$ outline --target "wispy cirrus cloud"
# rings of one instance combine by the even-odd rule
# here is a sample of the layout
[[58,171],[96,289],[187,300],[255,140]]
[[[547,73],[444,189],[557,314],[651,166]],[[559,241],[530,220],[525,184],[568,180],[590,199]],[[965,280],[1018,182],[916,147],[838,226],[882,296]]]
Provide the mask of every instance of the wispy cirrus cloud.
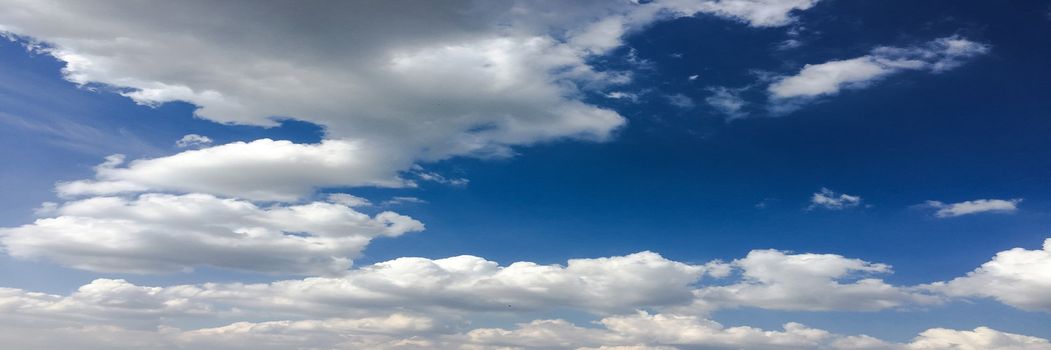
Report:
[[920,206],[936,209],[934,215],[939,218],[949,218],[982,213],[1012,213],[1018,210],[1018,204],[1022,202],[1022,199],[1011,199],[1007,200],[1001,199],[980,199],[953,203],[944,203],[940,201],[929,200]]

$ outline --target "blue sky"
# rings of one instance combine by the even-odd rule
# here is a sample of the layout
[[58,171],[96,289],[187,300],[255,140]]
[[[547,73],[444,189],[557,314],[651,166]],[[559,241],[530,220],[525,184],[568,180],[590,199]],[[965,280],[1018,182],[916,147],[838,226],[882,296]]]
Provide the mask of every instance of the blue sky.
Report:
[[[685,348],[944,349],[1051,349],[1051,245],[1044,247],[1051,224],[1051,95],[1051,5],[1046,2],[801,0],[769,1],[698,0],[677,2],[435,4],[409,10],[360,3],[316,6],[188,3],[156,7],[104,2],[92,4],[6,3],[19,10],[0,17],[0,28],[10,40],[0,41],[0,162],[0,252],[0,305],[11,305],[0,339],[24,348],[63,348],[62,341],[28,340],[27,334],[58,337],[100,348],[238,348],[254,336],[280,347],[353,348],[596,348],[603,345]],[[478,266],[468,274],[436,260],[467,255],[499,267],[493,276]],[[321,296],[290,294],[277,286],[317,284],[318,278],[334,284]],[[740,325],[775,332],[736,337],[729,330]],[[300,334],[295,322],[321,324],[322,331]],[[208,142],[178,146],[185,135],[204,135]],[[297,301],[279,306],[251,301],[283,297]],[[542,328],[561,341],[531,337]],[[101,165],[111,154],[122,154],[124,161]],[[669,329],[667,337],[652,336],[647,329]],[[235,322],[258,325],[239,334]],[[784,324],[805,323],[811,334]]]

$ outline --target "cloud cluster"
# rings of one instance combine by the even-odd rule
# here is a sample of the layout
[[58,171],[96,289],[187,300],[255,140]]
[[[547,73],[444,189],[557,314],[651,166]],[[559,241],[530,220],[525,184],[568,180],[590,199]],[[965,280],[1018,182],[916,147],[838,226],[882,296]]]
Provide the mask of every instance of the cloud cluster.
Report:
[[120,194],[147,191],[164,191],[205,193],[261,201],[294,201],[309,196],[317,187],[368,186],[396,187],[411,185],[408,181],[400,178],[394,170],[411,165],[407,159],[399,160],[397,156],[382,149],[372,149],[363,143],[340,140],[325,140],[317,144],[299,144],[288,141],[261,139],[250,142],[237,142],[178,153],[170,156],[136,160],[125,165],[123,156],[112,156],[95,168],[96,179],[60,183],[55,187],[59,195],[65,197]]
[[993,258],[965,276],[945,282],[934,283],[928,287],[938,292],[957,297],[984,297],[993,298],[1003,303],[1025,310],[1051,312],[1051,277],[1051,239],[1044,241],[1043,250],[1029,250],[1022,248],[1016,248],[997,253]]
[[[63,73],[70,82],[110,86],[138,103],[152,106],[180,100],[197,105],[196,116],[216,122],[268,126],[290,117],[324,126],[327,140],[319,144],[298,145],[266,140],[217,146],[156,159],[135,161],[126,168],[101,168],[97,180],[71,182],[59,187],[60,193],[72,195],[148,190],[199,192],[262,200],[289,200],[321,186],[399,185],[397,174],[417,162],[435,161],[454,156],[508,156],[513,146],[566,138],[604,140],[626,121],[614,111],[583,102],[584,93],[630,81],[630,72],[596,70],[588,60],[622,45],[624,36],[658,21],[704,13],[740,21],[753,26],[776,26],[791,23],[793,11],[810,9],[818,0],[666,0],[641,3],[622,1],[557,2],[461,1],[426,3],[395,1],[381,5],[362,3],[282,3],[230,2],[220,6],[204,1],[126,3],[118,1],[77,2],[5,0],[0,5],[11,10],[0,13],[0,33],[24,39],[34,49],[65,62]],[[203,145],[198,137],[180,143]]]
[[[889,272],[889,266],[828,254],[791,254],[772,250],[754,251],[740,260],[693,265],[672,261],[650,252],[604,258],[569,260],[564,266],[519,262],[504,266],[475,256],[460,256],[443,259],[401,258],[351,270],[342,276],[318,277],[259,284],[223,283],[145,287],[121,280],[97,279],[67,296],[0,288],[0,322],[21,330],[0,332],[0,339],[11,339],[13,344],[31,344],[33,337],[15,339],[17,333],[62,336],[50,342],[34,343],[35,348],[61,348],[61,340],[78,339],[101,348],[116,347],[104,341],[125,338],[127,344],[157,348],[174,348],[191,345],[210,348],[268,347],[373,348],[458,348],[469,349],[511,347],[544,349],[603,348],[631,348],[870,349],[1050,349],[1047,340],[981,328],[970,331],[931,329],[904,345],[862,335],[844,336],[790,322],[776,332],[745,326],[725,326],[697,315],[715,308],[744,306],[783,310],[876,310],[937,303],[942,298],[919,292],[918,288],[952,297],[992,297],[1017,307],[1051,312],[1044,292],[1051,278],[1044,278],[1051,249],[1051,239],[1043,251],[1016,249],[1003,252],[968,276],[916,288],[894,287],[864,275]],[[513,328],[471,328],[470,320],[483,313],[534,314],[570,309],[601,316],[598,327],[582,327],[557,319],[529,320]],[[739,280],[705,286],[703,276],[723,279],[739,275]]]
[[67,202],[40,213],[48,216],[26,225],[0,229],[0,242],[7,254],[17,258],[51,260],[70,267],[94,271],[144,273],[187,271],[200,266],[208,266],[268,273],[319,274],[340,273],[351,266],[351,262],[372,239],[378,237],[393,237],[423,229],[423,224],[409,217],[390,212],[384,212],[371,216],[358,212],[346,203],[316,202],[296,205],[261,207],[245,200],[225,199],[203,194],[174,195],[160,194],[144,194],[133,199],[118,197],[99,197]]
[[[700,266],[669,260],[651,252],[603,258],[571,259],[564,265],[543,265],[530,262],[518,262],[505,266],[474,256],[459,256],[442,259],[400,258],[349,270],[340,275],[287,280],[259,284],[217,283],[163,287],[139,287],[120,280],[99,279],[81,288],[99,296],[89,300],[122,299],[121,293],[130,290],[149,290],[151,297],[162,298],[149,303],[155,305],[208,305],[200,308],[222,313],[234,312],[303,317],[332,317],[354,311],[367,312],[393,309],[419,312],[540,311],[567,308],[598,314],[614,314],[640,309],[706,312],[720,308],[746,306],[779,310],[879,310],[937,303],[940,299],[909,288],[892,286],[873,278],[854,280],[851,275],[888,272],[889,266],[828,254],[790,254],[780,251],[765,250],[750,252],[747,257],[728,263],[714,261]],[[61,305],[85,304],[85,299],[76,294],[69,297],[47,296],[33,302]],[[114,316],[110,302],[82,308],[98,311],[93,317],[103,319]],[[706,286],[704,276],[717,279],[735,278]],[[8,289],[8,295],[24,298],[32,294]],[[74,242],[86,251],[101,249],[84,242]],[[79,257],[91,264],[102,253]],[[130,247],[125,255],[133,256],[137,248]],[[319,268],[326,268],[335,262],[324,261]],[[281,259],[292,259],[296,255],[286,254]],[[74,251],[61,258],[73,259]],[[180,263],[174,256],[167,259]]]
[[728,285],[703,288],[696,292],[700,301],[725,307],[749,306],[767,309],[820,311],[839,310],[872,311],[912,305],[932,304],[940,301],[937,297],[917,293],[909,288],[896,287],[876,278],[860,278],[871,274],[890,273],[890,267],[884,264],[877,264],[832,254],[790,254],[775,250],[754,250],[744,258],[733,261],[729,265],[741,273],[741,281]]

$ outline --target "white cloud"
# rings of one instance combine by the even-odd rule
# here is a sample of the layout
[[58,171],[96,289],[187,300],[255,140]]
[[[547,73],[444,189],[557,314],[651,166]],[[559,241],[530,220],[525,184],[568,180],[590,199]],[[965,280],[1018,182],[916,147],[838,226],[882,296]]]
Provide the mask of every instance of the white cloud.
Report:
[[132,200],[116,197],[96,197],[64,203],[50,216],[19,227],[0,229],[0,242],[9,256],[26,259],[48,259],[70,267],[96,271],[147,273],[182,271],[201,266],[209,266],[269,273],[324,274],[339,273],[350,267],[351,261],[373,238],[395,236],[423,229],[423,224],[411,218],[391,212],[384,212],[371,217],[356,211],[346,204],[316,202],[298,205],[261,207],[246,201],[220,198],[203,194],[174,195],[144,194]]
[[188,134],[184,136],[175,142],[176,146],[180,148],[195,147],[199,147],[206,146],[212,144],[213,140],[209,137],[195,134]]
[[[646,252],[617,257],[571,260],[563,266],[520,262],[504,266],[477,257],[461,256],[442,259],[402,258],[354,269],[343,275],[257,284],[219,283],[149,287],[135,285],[122,280],[98,279],[65,296],[0,287],[0,341],[41,349],[69,347],[71,338],[82,342],[77,348],[232,348],[449,348],[484,349],[510,346],[535,349],[570,348],[645,349],[691,347],[722,349],[893,349],[897,350],[974,349],[1050,349],[1046,340],[981,327],[972,332],[935,328],[924,332],[910,343],[899,344],[862,335],[844,336],[794,323],[785,324],[782,330],[766,330],[745,326],[725,326],[677,306],[699,301],[722,307],[748,306],[784,310],[874,310],[936,301],[905,288],[893,287],[873,278],[854,280],[855,276],[890,272],[889,266],[828,254],[792,254],[765,249],[729,263],[683,264]],[[582,327],[563,320],[542,319],[528,320],[514,328],[470,328],[472,318],[509,311],[518,316],[568,309],[600,315],[597,327]],[[728,278],[737,270],[743,277],[736,283],[696,287],[702,274]],[[973,281],[973,286],[1020,285],[1008,280]],[[1033,271],[1013,271],[1021,276],[1049,270],[1044,266],[1029,266]],[[1026,254],[1030,251],[1013,250],[997,256]],[[1033,297],[1047,287],[1033,284]],[[1049,260],[1046,249],[1038,259]],[[990,270],[989,263],[977,271]]]
[[1002,332],[985,327],[979,327],[971,331],[964,331],[939,328],[926,330],[905,347],[909,350],[1004,350],[1044,350],[1051,349],[1051,344],[1046,339],[1016,334]]
[[382,205],[389,206],[393,205],[412,204],[424,204],[428,203],[427,201],[416,197],[406,196],[397,196],[383,202]]
[[[112,85],[137,103],[154,106],[172,101],[186,101],[199,107],[195,115],[215,122],[270,126],[287,117],[324,126],[326,140],[318,144],[300,145],[267,140],[222,145],[160,158],[136,160],[127,168],[105,168],[93,180],[71,181],[58,188],[65,195],[94,195],[146,190],[198,192],[260,200],[300,200],[316,187],[400,185],[397,175],[415,163],[435,161],[456,156],[509,156],[512,147],[565,138],[605,140],[626,121],[617,112],[582,102],[583,91],[598,91],[630,81],[630,72],[598,71],[587,61],[623,44],[623,36],[662,20],[705,13],[741,21],[757,27],[788,24],[794,11],[812,8],[817,0],[668,0],[639,3],[620,1],[540,3],[470,2],[364,4],[360,3],[316,3],[297,6],[292,17],[286,4],[175,2],[140,3],[132,6],[116,0],[88,3],[5,0],[0,18],[0,32],[31,39],[27,45],[67,63],[62,72],[71,83]],[[254,174],[244,182],[229,174]],[[675,98],[682,106],[689,99]]]
[[870,54],[852,59],[836,60],[818,64],[807,64],[796,75],[779,77],[768,89],[772,100],[779,103],[788,103],[787,99],[807,99],[839,93],[843,89],[851,89],[862,88],[886,76],[903,71],[916,70],[938,73],[957,67],[969,59],[988,52],[989,46],[956,36],[951,36],[933,40],[920,46],[900,48],[896,47],[879,47],[872,50]]
[[809,9],[818,3],[818,0],[719,0],[703,2],[698,5],[704,12],[712,13],[744,21],[753,26],[759,27],[780,26],[792,23],[794,19],[791,14],[796,11]]
[[873,274],[883,274],[891,272],[890,266],[877,264],[832,254],[790,254],[775,250],[754,250],[744,257],[726,265],[741,273],[741,280],[733,284],[701,288],[696,293],[700,302],[718,307],[736,307],[743,306],[782,310],[808,310],[813,311],[846,310],[873,311],[922,304],[932,304],[940,301],[937,297],[920,293],[908,288],[897,287],[875,278],[858,278]]
[[807,209],[822,208],[832,210],[839,210],[857,207],[861,204],[862,198],[858,196],[841,193],[837,193],[827,188],[823,188],[819,191],[814,193],[811,198],[811,204]]
[[424,168],[418,165],[414,165],[412,168],[412,174],[416,176],[419,180],[433,182],[446,185],[455,186],[465,186],[470,182],[469,179],[463,178],[452,178],[438,173],[425,170]]
[[605,94],[606,98],[621,100],[625,100],[633,102],[639,102],[639,96],[634,93],[625,92],[621,91],[613,91]]
[[665,96],[667,99],[669,104],[676,107],[684,109],[690,109],[694,107],[695,103],[692,98],[689,97],[682,94],[674,94]]
[[941,218],[947,218],[988,212],[995,213],[1012,213],[1017,210],[1017,206],[1023,199],[1012,199],[1008,200],[996,199],[980,199],[976,200],[947,204],[939,201],[926,201],[925,206],[936,209],[935,216]]
[[950,281],[931,284],[929,289],[955,297],[984,297],[993,298],[1003,303],[1025,310],[1051,312],[1051,277],[1051,238],[1044,242],[1043,250],[1031,250],[1016,248],[997,253],[994,258],[968,274]]
[[513,328],[481,328],[441,327],[443,320],[424,315],[400,313],[349,318],[240,322],[219,326],[185,330],[175,327],[162,325],[152,329],[139,329],[109,325],[73,326],[57,328],[38,328],[30,324],[15,324],[0,329],[0,340],[10,347],[40,349],[136,349],[140,348],[163,349],[203,348],[212,349],[286,349],[290,348],[361,349],[535,349],[663,350],[685,348],[726,349],[832,349],[931,350],[1048,350],[1051,346],[1046,339],[1003,332],[984,327],[969,331],[935,328],[924,331],[910,343],[898,344],[866,336],[845,336],[795,323],[786,323],[781,330],[767,330],[746,326],[724,326],[714,321],[693,316],[639,313],[609,316],[597,321],[598,327],[582,327],[561,319],[540,319],[519,324]]
[[731,119],[746,117],[748,115],[742,110],[748,103],[739,95],[744,89],[734,89],[723,87],[715,87],[708,90],[713,94],[705,99],[705,102],[719,112]]

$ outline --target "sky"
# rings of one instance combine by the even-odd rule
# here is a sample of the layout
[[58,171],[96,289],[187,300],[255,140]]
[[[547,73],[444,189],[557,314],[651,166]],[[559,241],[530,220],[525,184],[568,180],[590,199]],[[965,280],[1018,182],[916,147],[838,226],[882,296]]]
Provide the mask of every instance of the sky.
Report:
[[1051,42],[1051,1],[704,0],[603,1],[167,2],[0,0],[0,172],[0,342],[10,349],[749,349],[1051,350]]

